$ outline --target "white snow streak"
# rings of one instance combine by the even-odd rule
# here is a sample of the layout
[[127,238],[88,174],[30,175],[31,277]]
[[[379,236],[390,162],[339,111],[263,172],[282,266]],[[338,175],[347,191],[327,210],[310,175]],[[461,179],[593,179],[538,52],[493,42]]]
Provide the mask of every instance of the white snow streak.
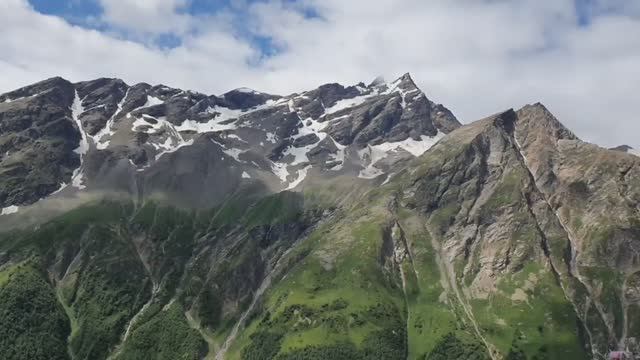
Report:
[[176,127],[176,131],[193,131],[200,133],[228,130],[233,130],[238,127],[232,123],[223,124],[221,123],[233,119],[238,119],[242,114],[242,110],[233,110],[223,107],[214,106],[207,109],[206,113],[219,113],[216,117],[205,123],[187,119],[183,123]]
[[5,207],[1,210],[0,215],[8,215],[13,214],[18,212],[19,208],[18,206],[13,205],[11,206]]
[[275,104],[274,100],[269,100],[263,104],[247,110],[231,109],[220,106],[209,107],[205,112],[211,114],[217,113],[217,115],[212,119],[206,122],[199,122],[188,119],[178,126],[176,128],[177,131],[193,131],[200,133],[212,132],[237,129],[237,125],[230,121],[234,119],[238,119],[242,116],[253,112],[267,108]]
[[74,101],[71,107],[73,121],[75,122],[81,135],[79,146],[73,151],[80,155],[80,166],[76,169],[74,171],[72,175],[72,186],[82,190],[86,187],[83,185],[84,179],[84,175],[82,171],[84,163],[84,157],[89,149],[89,144],[87,139],[87,135],[83,128],[79,117],[84,111],[81,100],[78,95],[77,91],[75,91]]
[[[116,116],[120,113],[129,93],[129,89],[127,89],[125,95],[117,105],[117,109],[111,117],[107,122],[104,128],[100,130],[97,134],[93,136],[93,140],[96,145],[96,149],[102,150],[106,149],[109,145],[110,139],[115,133],[113,126]],[[103,142],[102,139],[106,136],[110,137]]]

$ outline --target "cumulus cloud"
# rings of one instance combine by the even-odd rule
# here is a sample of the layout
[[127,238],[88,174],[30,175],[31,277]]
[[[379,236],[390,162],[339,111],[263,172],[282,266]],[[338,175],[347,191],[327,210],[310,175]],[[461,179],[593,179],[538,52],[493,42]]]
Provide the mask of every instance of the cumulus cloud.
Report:
[[186,11],[188,3],[188,0],[155,0],[151,1],[145,0],[141,1],[121,0],[98,0],[104,11],[102,18],[103,21],[118,28],[132,31],[138,34],[153,34],[176,33],[181,34],[190,30],[193,19]]
[[[0,70],[4,75],[0,80],[0,90],[7,90],[54,74],[77,80],[106,76],[120,77],[130,82],[162,83],[216,94],[241,85],[282,94],[308,89],[327,82],[353,83],[370,80],[380,73],[389,79],[408,71],[432,100],[446,104],[465,123],[507,108],[541,100],[568,126],[584,139],[608,146],[626,143],[640,149],[640,123],[634,106],[640,89],[640,37],[640,8],[635,0],[593,0],[576,7],[576,0],[539,1],[535,0],[461,1],[431,0],[349,0],[267,0],[259,2],[231,1],[231,7],[214,14],[193,14],[186,11],[192,2],[185,0],[99,0],[104,9],[101,19],[117,30],[126,31],[135,36],[118,36],[70,25],[61,19],[36,13],[24,0],[4,0],[0,5],[0,19],[4,28],[0,35]],[[181,40],[179,47],[164,49],[144,39],[170,33]],[[266,40],[273,54],[265,55],[265,43],[256,43],[255,38]]]
[[248,63],[260,54],[248,43],[237,38],[233,33],[226,31],[225,19],[221,18],[202,28],[203,32],[197,35],[184,35],[181,46],[169,50],[111,36],[107,33],[71,25],[57,17],[38,14],[25,0],[3,0],[0,4],[0,21],[4,27],[0,35],[0,71],[3,75],[0,79],[0,91],[6,91],[44,78],[58,75],[76,81],[100,77],[120,77],[131,83],[140,82],[161,83],[208,92],[217,92],[235,83],[246,83],[257,73],[249,68]]

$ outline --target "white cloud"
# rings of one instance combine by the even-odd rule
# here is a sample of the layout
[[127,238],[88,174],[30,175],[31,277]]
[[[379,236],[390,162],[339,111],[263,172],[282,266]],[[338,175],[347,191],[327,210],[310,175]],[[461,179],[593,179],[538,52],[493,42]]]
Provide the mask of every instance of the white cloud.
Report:
[[176,33],[181,34],[190,30],[193,21],[192,17],[185,12],[186,8],[189,3],[187,0],[98,0],[104,11],[102,18],[103,21],[118,28],[131,31],[138,34],[153,34]]
[[[373,7],[370,0],[301,0],[297,2],[272,0],[249,5],[236,0],[231,10],[214,15],[188,15],[184,10],[188,0],[100,0],[106,10],[101,19],[114,27],[142,36],[143,40],[135,42],[118,39],[107,34],[72,26],[60,19],[39,14],[26,5],[26,0],[3,0],[0,4],[0,22],[4,25],[0,37],[0,90],[8,90],[49,76],[60,75],[75,81],[104,76],[122,77],[129,82],[144,81],[215,93],[242,86],[278,93],[288,93],[314,87],[327,82],[353,83],[370,80],[380,73],[389,78],[409,71],[429,97],[450,107],[463,121],[468,122],[509,107],[518,107],[531,102],[542,101],[568,126],[585,139],[609,146],[624,143],[640,149],[640,124],[635,107],[640,89],[640,37],[640,9],[636,0],[594,1],[590,12],[597,15],[587,27],[580,27],[573,0],[540,1],[534,0],[491,1],[469,0],[452,1],[438,0],[378,0]],[[239,30],[268,38],[279,48],[277,54],[259,61],[261,52],[245,38],[237,35]],[[174,49],[159,49],[143,38],[165,33],[181,36],[182,44]],[[321,17],[309,17],[302,14],[311,8]]]
[[113,37],[95,30],[90,30],[70,25],[60,18],[38,14],[23,0],[4,0],[0,5],[0,21],[3,25],[3,30],[0,34],[0,71],[3,75],[0,79],[0,89],[6,91],[48,77],[59,75],[74,81],[78,81],[100,77],[120,77],[129,82],[165,83],[174,86],[211,92],[216,92],[235,82],[247,83],[253,71],[248,69],[247,63],[257,56],[257,51],[247,43],[240,40],[222,26],[223,20],[201,26],[204,32],[199,36],[188,35],[183,38],[183,44],[178,48],[167,50]]

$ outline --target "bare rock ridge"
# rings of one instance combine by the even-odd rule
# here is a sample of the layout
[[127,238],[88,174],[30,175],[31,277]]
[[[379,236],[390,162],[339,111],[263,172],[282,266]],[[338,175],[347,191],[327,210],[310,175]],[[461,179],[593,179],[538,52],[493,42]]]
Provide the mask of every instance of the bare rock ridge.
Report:
[[238,182],[261,181],[274,191],[301,186],[305,178],[361,173],[360,178],[372,178],[391,172],[391,163],[378,162],[392,153],[399,159],[419,155],[441,136],[461,125],[445,106],[430,102],[409,76],[405,75],[391,83],[360,84],[346,87],[338,84],[327,84],[313,90],[282,97],[241,88],[216,96],[142,83],[130,86],[118,79],[100,79],[73,84],[61,78],[53,78],[0,96],[0,172],[5,185],[0,192],[0,208],[29,205],[54,193],[64,196],[78,190],[122,191],[147,195],[162,193],[186,204],[213,204],[220,196],[202,190],[216,188],[223,193],[231,191]]

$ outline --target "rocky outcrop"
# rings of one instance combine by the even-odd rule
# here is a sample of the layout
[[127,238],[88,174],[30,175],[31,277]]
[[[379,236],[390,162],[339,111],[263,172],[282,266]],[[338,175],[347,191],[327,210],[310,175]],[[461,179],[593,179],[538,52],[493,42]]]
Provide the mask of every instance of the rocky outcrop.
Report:
[[29,204],[54,192],[64,183],[69,182],[73,171],[79,164],[79,155],[73,151],[79,147],[81,136],[73,121],[71,108],[75,94],[73,85],[65,80],[58,78],[54,78],[0,96],[0,207]]

